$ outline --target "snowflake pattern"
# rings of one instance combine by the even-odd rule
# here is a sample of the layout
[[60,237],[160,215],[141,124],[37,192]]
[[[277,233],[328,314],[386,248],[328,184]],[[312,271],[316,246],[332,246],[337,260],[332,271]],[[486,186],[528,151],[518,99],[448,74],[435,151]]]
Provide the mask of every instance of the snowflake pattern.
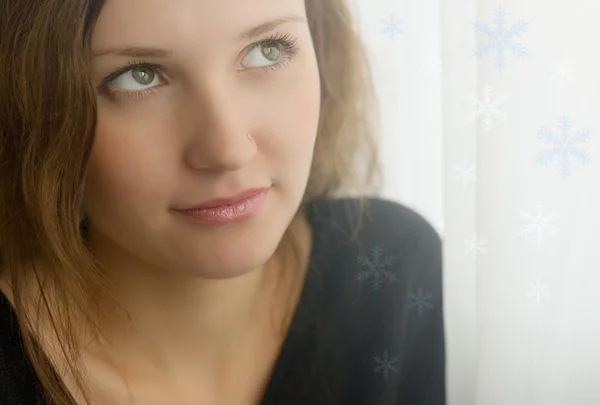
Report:
[[559,173],[565,178],[571,174],[571,166],[570,157],[573,156],[579,160],[583,165],[588,164],[593,160],[587,151],[577,148],[577,145],[587,141],[591,136],[591,130],[587,128],[580,129],[573,135],[571,135],[572,121],[567,115],[563,115],[559,120],[558,133],[556,136],[550,129],[544,127],[538,130],[537,134],[538,138],[551,144],[551,146],[538,154],[537,163],[542,164],[546,164],[552,161],[556,157],[559,161]]
[[391,13],[388,19],[381,21],[384,26],[383,31],[382,29],[382,34],[386,34],[389,35],[391,40],[393,41],[396,35],[403,34],[404,32],[402,28],[403,24],[404,24],[404,20],[396,17],[394,13]]
[[487,42],[483,44],[478,44],[475,51],[475,55],[480,58],[487,55],[490,51],[495,51],[495,55],[493,60],[495,68],[500,72],[506,68],[508,61],[507,51],[512,51],[513,56],[522,58],[529,55],[528,49],[518,41],[528,29],[528,23],[521,21],[516,22],[509,27],[506,12],[503,8],[499,8],[494,14],[493,21],[496,27],[492,29],[487,23],[477,22],[473,24],[476,33],[486,38]]
[[568,83],[572,82],[574,78],[574,72],[575,70],[573,65],[569,63],[565,63],[557,66],[555,66],[551,69],[550,78],[551,83],[557,88],[562,89],[566,87]]
[[533,284],[531,285],[529,290],[526,295],[527,298],[532,299],[532,298],[539,304],[543,300],[550,297],[549,291],[548,290],[548,286],[540,280],[538,280]]
[[541,246],[545,240],[546,234],[549,234],[556,237],[558,233],[554,221],[561,215],[556,209],[549,212],[545,212],[543,202],[538,201],[535,212],[531,212],[523,210],[520,210],[520,217],[528,222],[528,224],[522,227],[519,233],[519,236],[526,236],[534,233],[538,246]]
[[410,293],[408,298],[409,304],[409,309],[416,309],[419,316],[422,315],[425,309],[432,309],[433,305],[431,302],[432,294],[430,293],[425,294],[422,289],[419,289],[416,294],[414,293]]
[[487,254],[488,250],[483,246],[487,243],[487,239],[480,237],[475,233],[471,238],[465,239],[466,248],[465,253],[470,254],[475,262],[479,256]]
[[488,85],[484,87],[482,96],[481,98],[475,95],[470,95],[468,98],[468,102],[472,105],[473,109],[467,119],[472,122],[480,118],[482,128],[487,131],[491,130],[493,126],[493,120],[504,121],[507,119],[507,113],[502,110],[502,106],[506,103],[507,99],[504,95],[499,94],[495,95],[492,87]]
[[477,181],[476,174],[476,167],[467,163],[468,162],[464,161],[460,164],[454,164],[454,169],[455,175],[453,179],[455,181],[459,181],[462,183],[463,189],[466,189],[470,183]]
[[374,360],[377,365],[374,369],[374,372],[378,373],[382,373],[385,379],[389,378],[389,377],[392,372],[399,373],[398,368],[396,364],[399,360],[398,357],[391,357],[386,349],[381,357],[374,357]]
[[361,283],[370,278],[372,279],[372,287],[373,291],[378,291],[381,287],[384,280],[386,279],[391,282],[397,282],[398,280],[396,274],[389,269],[393,264],[397,262],[397,258],[393,255],[387,255],[384,257],[382,247],[377,246],[372,249],[373,260],[371,260],[363,253],[359,254],[357,260],[359,266],[366,268],[358,273],[356,280]]

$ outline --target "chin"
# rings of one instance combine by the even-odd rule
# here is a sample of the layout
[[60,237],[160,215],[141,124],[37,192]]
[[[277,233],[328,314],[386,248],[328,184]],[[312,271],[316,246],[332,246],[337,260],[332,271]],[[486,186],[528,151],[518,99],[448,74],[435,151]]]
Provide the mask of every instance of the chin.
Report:
[[231,254],[225,258],[217,257],[213,256],[210,261],[204,260],[195,269],[194,273],[198,277],[212,279],[229,279],[245,275],[261,268],[268,262],[273,253],[264,253],[256,251],[251,256]]
[[[196,246],[187,245],[184,250],[178,249],[178,253],[172,257],[172,268],[186,269],[185,272],[196,277],[211,279],[226,279],[245,275],[264,266],[271,258],[276,251],[284,231],[277,232],[273,226],[267,227],[256,226],[251,232],[240,232],[233,235],[221,235],[214,237],[210,240],[205,239]],[[182,263],[184,257],[189,258]]]
[[214,271],[208,271],[201,274],[196,273],[198,277],[204,279],[219,280],[223,280],[232,279],[246,275],[260,270],[264,265],[268,261],[265,261],[258,265],[250,265],[246,263],[239,266],[223,267],[219,268]]
[[167,252],[163,250],[161,262],[169,268],[179,269],[179,271],[192,276],[210,279],[226,279],[245,275],[263,267],[271,259],[278,248],[284,234],[292,221],[297,210],[282,204],[275,204],[270,198],[260,214],[250,220],[221,227],[186,227],[183,233],[178,225],[171,237],[166,239]]

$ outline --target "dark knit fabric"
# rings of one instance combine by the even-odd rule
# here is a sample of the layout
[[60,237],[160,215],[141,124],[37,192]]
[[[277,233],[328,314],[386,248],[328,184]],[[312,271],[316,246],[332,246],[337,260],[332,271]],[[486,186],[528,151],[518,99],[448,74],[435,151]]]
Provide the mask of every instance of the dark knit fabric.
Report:
[[[362,225],[356,238],[352,238],[358,211],[358,199],[342,198],[309,203],[306,213],[313,230],[313,245],[310,267],[293,321],[275,366],[261,405],[334,405],[445,405],[445,352],[442,291],[442,250],[440,237],[421,216],[403,205],[377,198],[368,199]],[[39,383],[24,353],[13,309],[4,296],[0,294],[0,405],[38,405]]]

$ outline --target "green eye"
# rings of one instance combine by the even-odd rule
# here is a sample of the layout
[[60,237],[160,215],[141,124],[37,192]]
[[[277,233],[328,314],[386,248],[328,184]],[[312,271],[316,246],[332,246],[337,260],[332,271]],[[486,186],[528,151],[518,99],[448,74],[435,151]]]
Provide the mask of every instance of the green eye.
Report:
[[281,45],[274,42],[266,42],[268,43],[259,44],[253,47],[248,53],[243,64],[247,67],[268,67],[276,64],[280,61],[282,54]]
[[281,56],[281,52],[279,48],[273,44],[265,44],[261,46],[261,49],[263,56],[273,62],[277,62]]
[[133,78],[137,82],[142,85],[148,85],[152,83],[155,77],[155,72],[151,68],[147,67],[139,67],[131,70],[131,74]]

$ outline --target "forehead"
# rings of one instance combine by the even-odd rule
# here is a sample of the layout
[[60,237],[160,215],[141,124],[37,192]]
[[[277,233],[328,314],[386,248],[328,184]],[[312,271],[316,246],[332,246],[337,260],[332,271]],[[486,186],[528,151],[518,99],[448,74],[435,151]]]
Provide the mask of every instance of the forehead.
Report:
[[100,50],[116,46],[141,46],[162,47],[176,50],[178,46],[205,46],[213,40],[218,39],[220,43],[227,41],[235,42],[242,32],[266,21],[294,15],[305,16],[304,0],[106,0],[93,31],[92,38],[92,50]]

